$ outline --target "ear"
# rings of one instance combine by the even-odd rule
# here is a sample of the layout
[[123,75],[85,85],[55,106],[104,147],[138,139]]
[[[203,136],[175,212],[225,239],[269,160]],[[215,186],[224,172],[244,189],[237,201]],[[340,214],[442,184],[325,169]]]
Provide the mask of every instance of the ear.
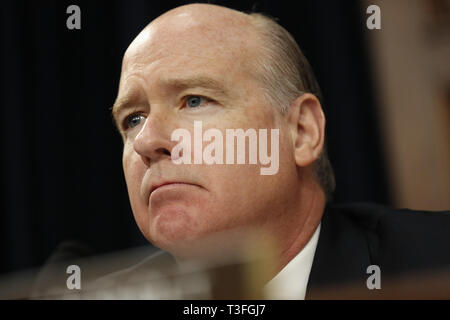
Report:
[[302,167],[306,167],[315,161],[320,155],[323,148],[325,131],[325,117],[323,113],[321,105],[317,97],[309,93],[305,93],[297,98],[291,105],[288,112],[288,121],[294,144],[294,155],[297,166]]

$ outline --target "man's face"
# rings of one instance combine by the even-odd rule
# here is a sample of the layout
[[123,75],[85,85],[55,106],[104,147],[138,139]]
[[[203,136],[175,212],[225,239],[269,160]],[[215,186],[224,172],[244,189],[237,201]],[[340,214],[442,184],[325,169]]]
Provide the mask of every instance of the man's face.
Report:
[[[260,45],[243,15],[228,17],[226,13],[219,12],[218,16],[181,10],[161,17],[144,30],[133,42],[125,55],[117,101],[120,106],[115,116],[124,139],[123,166],[133,213],[141,231],[151,243],[176,255],[183,256],[202,249],[202,239],[216,232],[248,227],[268,228],[274,232],[281,232],[287,220],[281,218],[288,213],[296,194],[297,173],[292,151],[294,147],[288,131],[284,125],[285,118],[266,101],[252,64]],[[219,129],[225,138],[227,129],[269,129],[279,128],[279,169],[276,175],[260,175],[261,164],[173,164],[170,153],[178,141],[171,141],[171,133],[178,128],[187,129],[194,138],[194,121],[202,121],[203,132],[211,128]],[[172,183],[162,187],[154,188],[165,183]]]

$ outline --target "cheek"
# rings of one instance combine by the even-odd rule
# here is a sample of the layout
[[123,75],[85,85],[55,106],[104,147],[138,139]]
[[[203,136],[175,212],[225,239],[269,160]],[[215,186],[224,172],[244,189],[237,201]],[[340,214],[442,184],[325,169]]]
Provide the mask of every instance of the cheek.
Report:
[[211,224],[222,226],[230,226],[242,224],[248,224],[243,221],[252,222],[259,211],[258,207],[268,199],[267,190],[270,178],[266,176],[262,177],[260,174],[259,166],[255,165],[217,165],[204,168],[204,172],[209,178],[209,186],[213,196],[213,200],[209,209],[210,213],[205,221]]
[[[279,120],[276,113],[269,109],[265,112],[257,112],[266,109],[262,106],[257,110],[250,108],[244,109],[243,113],[239,112],[230,114],[214,127],[221,129],[225,140],[227,124],[230,124],[229,128],[255,129],[258,133],[258,129],[267,129],[268,134],[267,139],[267,155],[272,154],[271,129],[279,129],[279,139],[275,142],[278,146],[278,166],[273,158],[270,164],[260,164],[259,150],[260,146],[259,140],[256,150],[258,154],[257,159],[258,165],[229,165],[215,165],[210,167],[206,166],[202,168],[210,180],[210,184],[220,203],[231,210],[231,208],[240,214],[246,214],[253,208],[260,208],[262,204],[266,204],[282,189],[292,186],[292,180],[296,178],[296,169],[293,156],[293,148],[290,133],[285,123]],[[261,175],[261,169],[273,166],[274,175]],[[248,163],[249,145],[246,139],[246,163]],[[224,158],[226,151],[226,146],[224,142]]]
[[123,169],[128,190],[130,195],[135,195],[135,192],[129,192],[131,191],[136,191],[135,189],[139,187],[142,180],[138,178],[140,178],[140,167],[137,161],[137,155],[134,151],[130,150],[129,146],[125,146],[124,149],[122,161]]
[[148,222],[146,206],[141,196],[141,186],[145,172],[145,166],[142,162],[139,157],[134,151],[130,151],[124,148],[124,152],[122,162],[129,197],[130,203],[134,217],[138,226],[143,234],[147,237],[148,229]]
[[293,155],[292,143],[288,134],[287,130],[280,130],[279,149],[279,158],[278,171],[272,175],[261,175],[261,168],[268,168],[271,164],[257,165],[220,165],[207,168],[211,183],[211,185],[220,201],[230,215],[234,215],[238,219],[251,219],[251,215],[256,215],[265,208],[274,208],[278,206],[283,207],[283,202],[286,202],[295,190],[295,182],[297,179],[297,171],[294,160]]

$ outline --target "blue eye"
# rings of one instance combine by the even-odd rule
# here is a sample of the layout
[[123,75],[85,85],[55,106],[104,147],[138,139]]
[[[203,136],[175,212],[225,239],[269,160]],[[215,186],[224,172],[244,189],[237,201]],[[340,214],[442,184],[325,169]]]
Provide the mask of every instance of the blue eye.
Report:
[[195,108],[200,106],[202,104],[203,98],[199,96],[189,96],[186,101],[187,106],[191,108]]
[[128,128],[133,128],[139,125],[144,118],[145,120],[144,116],[137,114],[133,114],[129,116],[128,116],[125,121]]

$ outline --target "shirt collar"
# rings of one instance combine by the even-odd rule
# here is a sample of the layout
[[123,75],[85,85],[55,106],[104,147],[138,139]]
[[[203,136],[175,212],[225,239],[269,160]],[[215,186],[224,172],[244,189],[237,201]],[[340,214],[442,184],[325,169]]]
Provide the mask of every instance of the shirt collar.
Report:
[[264,291],[267,299],[299,299],[303,300],[305,298],[306,290],[310,273],[319,236],[321,224],[319,224],[311,238],[303,249],[269,282],[265,286]]

